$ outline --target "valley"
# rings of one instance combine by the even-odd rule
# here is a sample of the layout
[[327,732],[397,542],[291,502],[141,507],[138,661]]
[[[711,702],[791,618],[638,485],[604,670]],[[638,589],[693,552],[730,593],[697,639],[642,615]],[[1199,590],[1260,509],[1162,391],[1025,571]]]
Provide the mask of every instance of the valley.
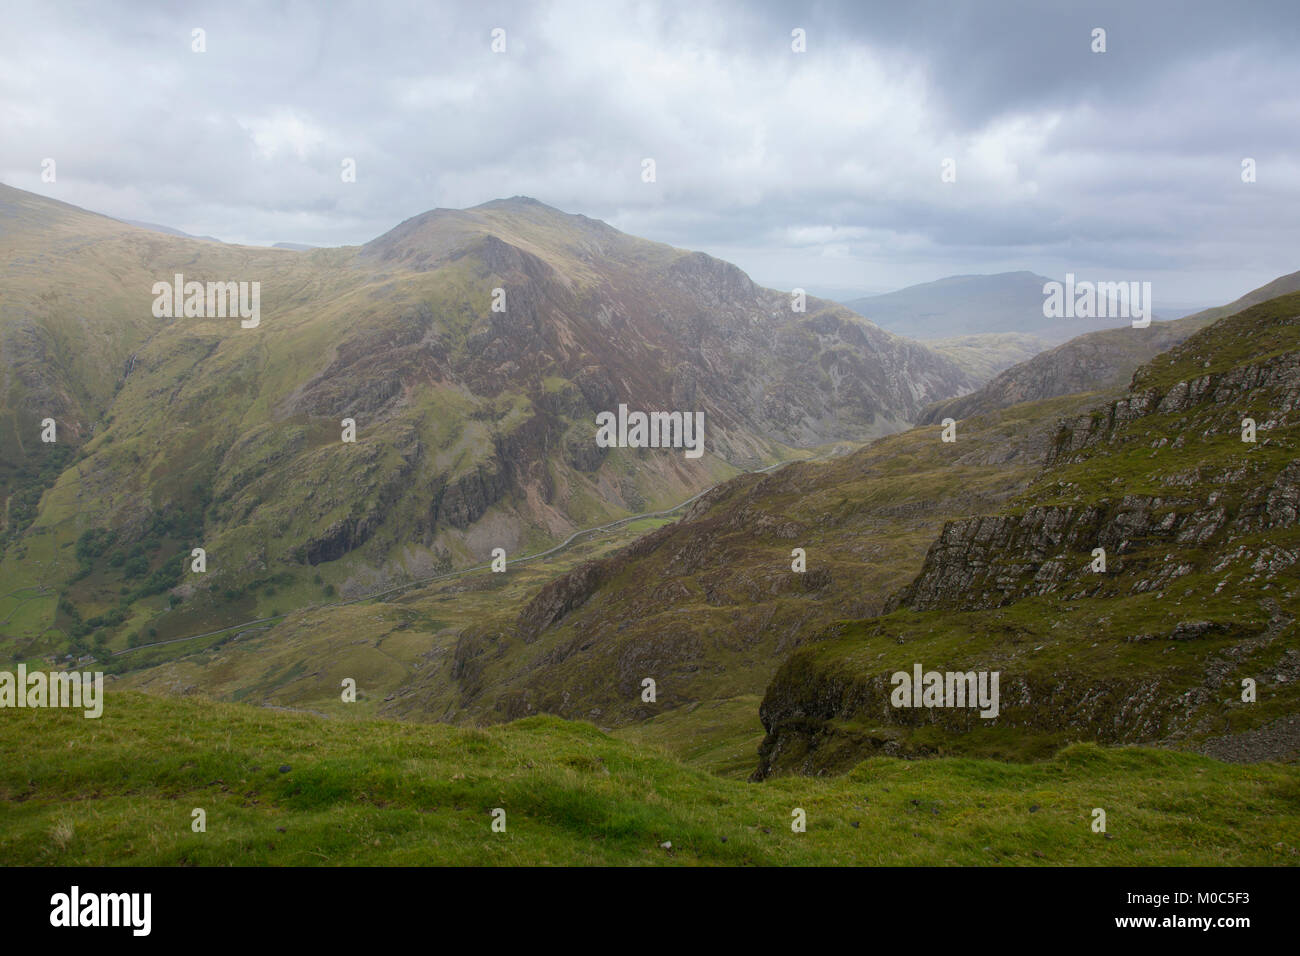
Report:
[[[809,298],[805,314],[725,262],[635,238],[522,197],[416,216],[365,246],[304,251],[229,246],[139,230],[0,186],[0,244],[17,264],[0,285],[0,358],[7,382],[0,652],[17,663],[106,672],[108,696],[84,779],[78,741],[58,752],[63,719],[0,728],[47,742],[0,773],[0,860],[97,862],[108,848],[84,830],[52,849],[43,838],[72,798],[92,801],[138,863],[229,862],[237,852],[268,862],[410,862],[436,845],[443,859],[483,862],[1125,863],[1292,862],[1300,731],[1298,440],[1299,273],[1221,308],[1167,323],[1090,332],[1049,348],[1007,332],[945,339],[933,349],[891,334],[831,302]],[[151,309],[152,276],[258,276],[257,305],[222,316]],[[203,798],[224,821],[222,842],[202,844],[128,821],[125,806],[165,803]],[[1234,803],[1247,793],[1273,820],[1226,857]],[[476,819],[504,805],[531,837],[484,848]],[[1088,829],[1094,804],[1143,832],[1141,841]],[[971,692],[946,698],[921,687],[928,671]],[[789,842],[794,808],[812,819],[806,842]],[[1049,812],[1024,829],[1024,792]],[[293,838],[267,837],[267,825],[292,819]],[[213,744],[223,725],[243,728],[238,743]],[[33,440],[49,416],[66,439]],[[364,835],[364,849],[335,840],[337,828]],[[1194,805],[1198,842],[1181,843]],[[900,704],[898,674],[917,684]]]
[[[0,360],[5,372],[3,491],[9,503],[2,570],[9,590],[58,582],[61,600],[36,602],[4,637],[0,651],[30,657],[120,650],[270,616],[336,596],[352,598],[482,563],[498,548],[515,555],[546,549],[582,529],[673,506],[718,481],[841,441],[863,441],[904,428],[925,403],[973,387],[974,379],[937,353],[884,332],[835,304],[812,298],[796,313],[786,294],[759,288],[729,263],[638,239],[523,197],[417,216],[362,247],[297,252],[216,244],[150,232],[0,186],[0,248],[15,265],[1,280]],[[596,444],[592,420],[628,402],[651,409],[689,409],[709,423],[701,448],[675,455]],[[259,325],[213,316],[155,316],[153,289],[179,273],[198,283],[210,276],[257,276]],[[36,442],[37,424],[48,417],[59,423],[59,443]],[[208,570],[191,575],[179,557],[203,546]]]

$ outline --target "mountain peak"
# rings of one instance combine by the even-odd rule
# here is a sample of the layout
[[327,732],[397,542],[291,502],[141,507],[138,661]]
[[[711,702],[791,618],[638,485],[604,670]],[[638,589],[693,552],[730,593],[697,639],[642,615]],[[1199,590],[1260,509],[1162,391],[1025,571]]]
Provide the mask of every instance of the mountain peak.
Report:
[[425,269],[489,236],[548,260],[556,267],[571,266],[596,254],[611,255],[614,245],[650,246],[648,241],[626,236],[602,221],[564,211],[528,196],[517,195],[507,198],[496,199],[464,209],[437,208],[408,219],[365,245],[363,255],[399,262],[416,269]]
[[515,206],[544,208],[559,212],[561,211],[532,197],[521,195],[516,195],[511,197],[491,200],[470,208],[497,208]]

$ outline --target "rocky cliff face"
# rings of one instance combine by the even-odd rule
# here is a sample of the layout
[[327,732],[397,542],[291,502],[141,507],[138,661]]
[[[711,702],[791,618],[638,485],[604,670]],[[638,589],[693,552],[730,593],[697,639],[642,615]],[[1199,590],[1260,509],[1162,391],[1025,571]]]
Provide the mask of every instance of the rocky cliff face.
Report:
[[[1300,463],[1269,453],[1280,447],[1270,436],[1295,424],[1300,406],[1300,352],[1286,352],[1233,368],[1169,384],[1141,388],[1061,427],[1046,457],[1048,467],[1087,466],[1094,451],[1132,458],[1134,453],[1168,461],[1171,467],[1156,477],[1168,490],[1161,494],[1124,494],[1084,505],[1030,505],[1018,514],[963,519],[949,523],[929,553],[920,576],[892,604],[917,609],[995,607],[1069,586],[1077,597],[1101,591],[1103,578],[1089,574],[1092,548],[1104,548],[1113,569],[1124,565],[1125,556],[1154,549],[1211,548],[1222,551],[1244,536],[1292,526],[1296,519]],[[1127,565],[1130,593],[1159,589],[1193,568],[1189,563],[1164,560],[1146,574],[1133,574],[1136,564]],[[1240,439],[1243,418],[1258,415],[1258,456]],[[1203,442],[1219,450],[1236,442],[1240,454],[1205,458],[1187,453]]]
[[[1221,731],[1262,732],[1293,697],[1300,657],[1294,617],[1300,574],[1300,295],[1270,301],[1208,328],[1140,369],[1127,396],[1062,422],[1048,450],[1045,471],[1009,510],[946,522],[915,580],[891,600],[885,616],[831,631],[781,667],[761,707],[768,734],[759,774],[840,768],[874,751],[916,754],[1013,747],[997,734],[1014,733],[1025,751],[1068,739],[1136,742],[1205,740]],[[911,662],[1002,671],[1003,711],[991,724],[962,710],[906,710],[890,706],[888,672],[869,665],[872,655],[907,670]],[[1273,707],[1245,708],[1232,700],[1245,678],[1272,685]],[[1282,734],[1273,753],[1284,757],[1300,750],[1300,742]],[[1256,421],[1256,442],[1242,441],[1245,418]]]

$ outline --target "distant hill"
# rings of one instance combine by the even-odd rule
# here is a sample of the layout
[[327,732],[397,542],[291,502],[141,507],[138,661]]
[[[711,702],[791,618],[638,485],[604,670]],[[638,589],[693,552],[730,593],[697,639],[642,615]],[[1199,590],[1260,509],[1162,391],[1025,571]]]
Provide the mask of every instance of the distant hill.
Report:
[[285,249],[296,251],[309,251],[319,247],[311,245],[289,242],[278,242],[273,244],[272,248]]
[[[1118,328],[1085,334],[1005,370],[974,393],[938,402],[923,413],[918,424],[933,424],[950,417],[957,420],[1023,403],[1086,391],[1101,391],[1125,388],[1137,368],[1222,317],[1235,314],[1261,302],[1300,290],[1300,271],[1278,278],[1226,305],[1168,322],[1155,322],[1146,329]],[[933,341],[931,345],[960,363],[961,357]]]
[[1226,305],[1212,308],[1197,313],[1187,318],[1205,319],[1212,321],[1240,312],[1250,307],[1277,297],[1300,291],[1300,270],[1280,277],[1246,294]]
[[911,338],[928,340],[987,333],[1019,333],[1033,335],[1051,344],[1058,344],[1085,332],[1131,325],[1127,319],[1094,320],[1073,318],[1048,319],[1043,316],[1044,284],[1054,280],[1028,271],[987,275],[959,275],[909,287],[890,293],[851,300],[843,304],[886,329]]
[[215,237],[206,235],[200,236],[188,233],[168,226],[140,221],[123,219],[119,221],[130,225],[167,235],[203,241],[220,243],[223,241]]

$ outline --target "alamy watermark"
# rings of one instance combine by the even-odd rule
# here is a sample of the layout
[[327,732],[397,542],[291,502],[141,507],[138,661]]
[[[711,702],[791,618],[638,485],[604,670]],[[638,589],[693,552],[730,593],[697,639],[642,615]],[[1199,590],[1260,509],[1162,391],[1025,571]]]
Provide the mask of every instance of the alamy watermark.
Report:
[[620,404],[617,412],[599,412],[596,417],[596,445],[602,448],[685,448],[685,457],[693,459],[701,458],[703,451],[704,412],[629,412],[627,404]]
[[38,671],[28,673],[25,664],[18,664],[17,673],[0,670],[0,708],[75,708],[84,710],[84,718],[98,719],[103,713],[103,672],[90,673],[63,671],[42,672]]
[[916,663],[911,674],[904,671],[894,672],[890,682],[895,686],[890,698],[892,706],[905,708],[966,707],[980,707],[980,717],[987,719],[997,718],[999,711],[999,689],[1000,671],[943,672],[931,671],[923,673],[921,663]]
[[148,936],[151,931],[151,893],[82,893],[77,885],[72,885],[69,893],[56,893],[50,899],[51,907],[50,924],[54,927],[129,927],[136,937]]
[[151,291],[155,298],[152,310],[154,317],[220,318],[240,316],[242,329],[256,328],[260,323],[260,281],[237,281],[211,282],[185,281],[182,273],[174,274],[174,283],[155,282]]
[[1133,328],[1147,328],[1152,320],[1151,304],[1151,285],[1150,281],[1104,282],[1076,281],[1074,273],[1067,273],[1065,282],[1049,281],[1042,286],[1044,295],[1043,314],[1045,318],[1131,318]]

